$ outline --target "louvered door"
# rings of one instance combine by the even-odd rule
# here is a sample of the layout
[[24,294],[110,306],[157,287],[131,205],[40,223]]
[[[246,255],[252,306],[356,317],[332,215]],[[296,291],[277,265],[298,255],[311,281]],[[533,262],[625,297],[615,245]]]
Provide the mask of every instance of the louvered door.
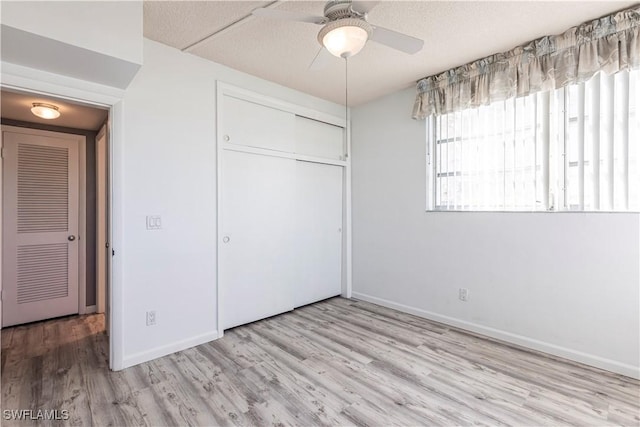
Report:
[[32,134],[3,130],[3,291],[2,324],[7,326],[78,313],[78,215],[79,193],[78,170],[78,137],[72,135],[45,133]]

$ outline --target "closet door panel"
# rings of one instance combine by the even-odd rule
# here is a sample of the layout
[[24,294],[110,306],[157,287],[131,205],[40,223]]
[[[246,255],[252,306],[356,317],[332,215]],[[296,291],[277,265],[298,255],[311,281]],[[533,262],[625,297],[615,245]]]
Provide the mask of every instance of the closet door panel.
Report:
[[295,182],[296,202],[295,242],[296,254],[294,292],[294,303],[296,307],[341,294],[342,266],[343,168],[338,166],[300,161],[296,161]]
[[219,269],[222,319],[224,329],[251,322],[293,309],[293,266],[295,262],[295,246],[293,240],[292,225],[294,221],[296,160],[224,150],[222,162],[222,187],[221,202],[222,222]]
[[345,155],[344,132],[343,128],[326,123],[299,116],[295,116],[295,153],[337,160],[345,160]]
[[221,125],[224,143],[267,149],[292,153],[294,150],[295,114],[226,95],[223,99],[223,119]]

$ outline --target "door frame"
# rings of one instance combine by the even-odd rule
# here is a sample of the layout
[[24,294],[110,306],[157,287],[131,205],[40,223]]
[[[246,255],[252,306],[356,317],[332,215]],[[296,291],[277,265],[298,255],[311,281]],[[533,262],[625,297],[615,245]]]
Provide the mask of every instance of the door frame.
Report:
[[[108,218],[108,194],[109,190],[108,185],[109,176],[108,167],[108,133],[107,126],[105,123],[100,129],[95,139],[96,183],[96,265],[96,313],[105,313],[106,307],[107,287],[108,273],[107,275],[108,261],[109,237]],[[104,143],[99,143],[104,137]]]
[[[124,369],[124,322],[123,269],[124,249],[120,246],[124,238],[123,226],[124,216],[122,199],[123,179],[123,160],[124,90],[73,78],[50,73],[10,63],[2,62],[2,72],[0,76],[0,88],[10,89],[64,99],[92,106],[102,107],[109,109],[108,130],[109,143],[108,164],[108,195],[109,203],[108,226],[110,247],[113,252],[108,265],[108,280],[107,287],[109,291],[107,306],[109,323],[109,368],[116,371]],[[0,222],[0,238],[2,232]]]
[[[78,142],[78,189],[79,193],[78,204],[78,272],[78,315],[86,314],[87,310],[86,299],[86,286],[87,224],[86,169],[86,136],[61,132],[36,129],[31,128],[7,125],[2,125],[0,128],[2,134],[6,131],[27,135],[32,135],[50,137],[55,137],[59,135],[63,135],[71,137]],[[4,187],[3,175],[0,175],[0,190],[3,191]],[[0,136],[0,148],[4,149],[4,138]],[[3,155],[0,171],[4,174],[4,157]],[[4,247],[4,242],[0,233],[0,246]],[[0,223],[3,219],[3,212],[0,210]],[[2,274],[2,262],[0,262],[0,274]],[[2,280],[0,280],[0,292],[2,288]],[[3,256],[1,249],[0,254]]]

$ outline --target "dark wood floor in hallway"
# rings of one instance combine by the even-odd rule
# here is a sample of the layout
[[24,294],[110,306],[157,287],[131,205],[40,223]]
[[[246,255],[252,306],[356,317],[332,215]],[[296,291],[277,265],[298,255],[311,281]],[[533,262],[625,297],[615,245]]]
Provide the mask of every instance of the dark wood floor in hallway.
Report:
[[[225,338],[118,372],[108,371],[108,340],[104,332],[104,318],[100,315],[64,318],[2,330],[2,409],[68,410],[70,419],[54,425],[115,426],[142,425],[158,426],[171,425],[311,426],[320,425],[527,425],[640,425],[640,381],[505,345],[440,324],[361,301],[335,298],[225,332]],[[36,421],[3,421],[2,425],[32,426]]]

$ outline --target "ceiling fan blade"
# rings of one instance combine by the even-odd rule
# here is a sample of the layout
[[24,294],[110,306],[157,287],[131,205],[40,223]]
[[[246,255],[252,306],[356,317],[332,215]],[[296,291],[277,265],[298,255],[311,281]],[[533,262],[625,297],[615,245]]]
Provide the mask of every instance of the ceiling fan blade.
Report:
[[310,65],[308,69],[311,71],[317,71],[325,69],[328,65],[332,58],[334,57],[326,48],[322,47],[318,52]]
[[386,28],[374,26],[370,39],[374,41],[400,51],[410,54],[414,54],[420,51],[424,45],[424,41],[420,39],[404,34]]
[[273,19],[311,23],[321,25],[326,23],[327,19],[324,17],[302,14],[294,12],[287,11],[268,8],[257,8],[252,11],[252,14],[255,16]]
[[359,1],[355,0],[357,1],[352,1],[351,7],[353,11],[363,14],[367,13],[380,3],[380,1]]

